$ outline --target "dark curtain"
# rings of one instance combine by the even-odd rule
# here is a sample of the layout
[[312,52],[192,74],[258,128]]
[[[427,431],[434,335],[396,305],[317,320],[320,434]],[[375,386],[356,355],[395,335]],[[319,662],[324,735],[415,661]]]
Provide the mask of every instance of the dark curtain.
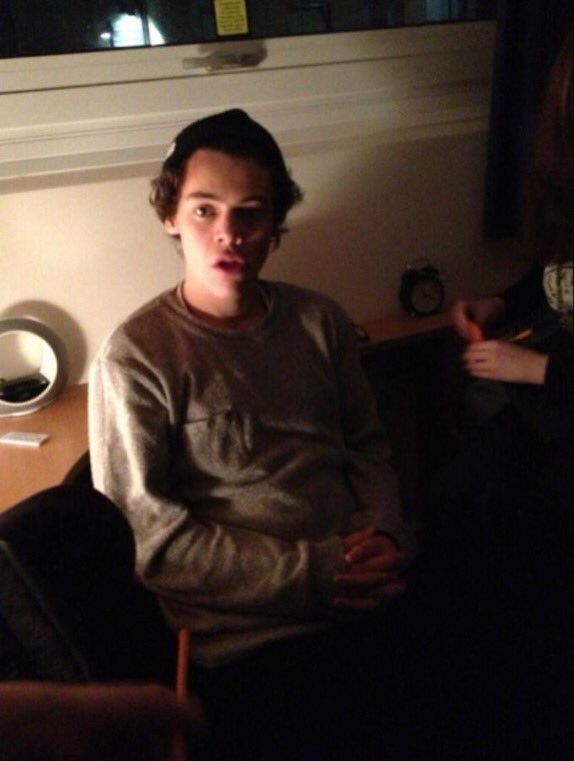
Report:
[[536,130],[537,117],[551,65],[563,39],[572,25],[573,17],[572,0],[499,0],[497,38],[495,53],[487,168],[484,227],[486,236],[491,239],[518,235],[522,228],[522,208],[524,176],[530,162],[532,141]]

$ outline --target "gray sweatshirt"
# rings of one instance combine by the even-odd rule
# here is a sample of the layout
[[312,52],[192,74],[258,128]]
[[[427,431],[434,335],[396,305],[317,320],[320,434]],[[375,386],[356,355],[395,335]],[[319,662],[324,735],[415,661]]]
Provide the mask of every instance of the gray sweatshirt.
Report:
[[179,288],[164,293],[126,320],[105,342],[91,368],[89,389],[90,449],[95,486],[119,506],[134,529],[137,549],[137,570],[144,583],[157,593],[170,624],[192,630],[195,660],[209,667],[229,662],[264,643],[333,626],[329,611],[334,573],[344,568],[341,535],[374,523],[404,546],[408,541],[400,516],[395,474],[390,467],[371,392],[361,370],[353,328],[341,309],[329,298],[288,284],[261,282],[269,311],[261,324],[250,330],[221,330],[201,322],[188,311]]

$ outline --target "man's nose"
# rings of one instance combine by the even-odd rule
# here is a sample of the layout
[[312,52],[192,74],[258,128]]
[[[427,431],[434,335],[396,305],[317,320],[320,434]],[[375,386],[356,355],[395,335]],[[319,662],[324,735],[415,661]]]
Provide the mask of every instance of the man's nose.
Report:
[[239,245],[243,242],[244,236],[239,221],[232,215],[226,215],[221,216],[216,232],[216,238],[218,242],[224,245]]

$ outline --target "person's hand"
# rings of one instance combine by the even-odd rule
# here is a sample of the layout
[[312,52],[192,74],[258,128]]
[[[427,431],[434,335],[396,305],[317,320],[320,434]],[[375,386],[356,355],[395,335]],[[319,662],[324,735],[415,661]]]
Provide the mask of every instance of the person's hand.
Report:
[[202,724],[203,716],[199,702],[193,697],[184,702],[178,701],[173,691],[159,685],[107,684],[68,684],[29,682],[7,682],[0,685],[0,745],[3,749],[1,756],[8,761],[26,759],[30,761],[94,761],[165,761],[170,755],[174,732],[190,733]]
[[454,327],[461,337],[471,343],[474,339],[471,323],[474,323],[481,328],[487,328],[495,324],[503,319],[505,311],[505,302],[501,297],[496,296],[479,299],[471,300],[457,300],[453,306],[452,313]]
[[463,354],[463,362],[469,374],[477,378],[517,383],[543,384],[549,359],[547,355],[503,340],[492,340],[469,343]]
[[369,612],[403,595],[406,589],[406,584],[402,576],[408,562],[407,554],[398,549],[395,543],[389,537],[376,533],[374,528],[366,528],[342,538],[345,557],[345,570],[335,575],[334,582],[333,609],[343,612]]

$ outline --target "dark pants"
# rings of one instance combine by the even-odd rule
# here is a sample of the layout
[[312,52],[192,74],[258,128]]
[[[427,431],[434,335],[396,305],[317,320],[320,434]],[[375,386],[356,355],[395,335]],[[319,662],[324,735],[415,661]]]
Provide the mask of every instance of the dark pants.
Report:
[[433,688],[424,675],[429,663],[428,643],[417,632],[410,601],[404,600],[365,622],[338,626],[327,632],[309,635],[268,645],[241,661],[214,669],[194,668],[193,682],[202,700],[217,741],[216,759],[285,760],[309,759],[313,761],[342,758],[363,760],[383,758],[403,759],[430,758],[428,751],[429,693]]

